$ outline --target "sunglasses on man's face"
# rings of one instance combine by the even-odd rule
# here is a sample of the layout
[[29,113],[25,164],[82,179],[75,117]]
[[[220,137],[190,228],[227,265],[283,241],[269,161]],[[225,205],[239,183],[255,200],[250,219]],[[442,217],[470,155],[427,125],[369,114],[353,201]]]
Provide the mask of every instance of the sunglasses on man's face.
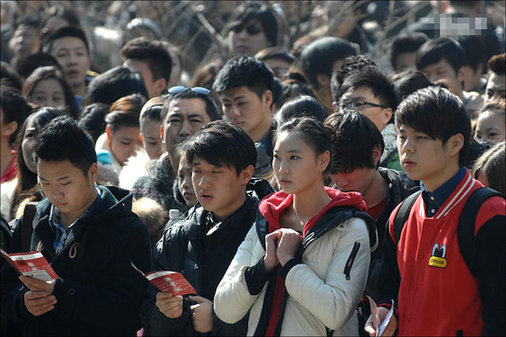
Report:
[[253,23],[255,24],[251,24],[244,26],[243,24],[239,24],[233,27],[232,28],[231,30],[236,33],[240,33],[243,29],[246,29],[246,32],[250,35],[256,35],[262,32],[262,28],[261,27],[258,23]]
[[198,94],[204,95],[208,95],[210,92],[210,90],[206,88],[202,87],[196,87],[178,86],[174,86],[170,88],[169,88],[167,92],[172,95],[179,94],[179,93],[189,91],[194,92]]

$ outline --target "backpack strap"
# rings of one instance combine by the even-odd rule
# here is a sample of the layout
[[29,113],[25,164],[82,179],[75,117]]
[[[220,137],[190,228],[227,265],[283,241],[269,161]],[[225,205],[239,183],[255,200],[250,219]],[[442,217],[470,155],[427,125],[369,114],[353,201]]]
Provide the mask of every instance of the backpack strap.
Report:
[[418,197],[422,192],[421,190],[412,194],[402,201],[402,203],[397,212],[393,221],[393,225],[394,239],[396,245],[399,241],[402,230],[409,216],[411,209]]
[[36,211],[36,207],[39,202],[28,202],[25,206],[22,219],[21,226],[21,252],[29,252],[30,250],[32,233],[33,231],[33,222],[35,217]]
[[457,236],[460,253],[464,259],[467,266],[475,278],[478,273],[474,254],[475,248],[475,225],[478,212],[484,202],[488,199],[494,196],[499,196],[504,197],[501,193],[489,188],[484,187],[474,190],[467,200],[460,215],[457,230]]

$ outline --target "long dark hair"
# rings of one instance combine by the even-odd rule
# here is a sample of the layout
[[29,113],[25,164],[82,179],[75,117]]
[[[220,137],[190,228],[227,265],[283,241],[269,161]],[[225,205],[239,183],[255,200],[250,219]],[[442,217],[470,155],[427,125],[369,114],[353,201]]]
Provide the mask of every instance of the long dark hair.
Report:
[[69,115],[76,120],[78,119],[80,112],[76,101],[71,88],[65,78],[61,70],[54,66],[45,66],[35,69],[33,72],[26,80],[23,87],[23,95],[28,99],[34,89],[38,83],[44,80],[53,79],[57,80],[62,87],[64,93],[65,99],[65,103],[66,109]]

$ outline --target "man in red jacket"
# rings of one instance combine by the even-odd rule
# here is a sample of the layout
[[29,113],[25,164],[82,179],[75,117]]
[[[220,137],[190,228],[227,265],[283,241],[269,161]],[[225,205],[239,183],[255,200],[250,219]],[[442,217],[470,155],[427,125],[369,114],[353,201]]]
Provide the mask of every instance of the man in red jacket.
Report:
[[[391,336],[397,328],[401,336],[412,335],[505,335],[504,319],[505,315],[504,293],[505,281],[504,243],[505,199],[499,196],[490,197],[478,207],[474,228],[474,245],[470,247],[476,271],[472,273],[460,250],[457,227],[463,206],[473,191],[483,186],[473,178],[464,165],[471,130],[469,118],[461,101],[444,88],[428,87],[411,94],[400,104],[396,113],[395,124],[398,130],[397,145],[402,165],[410,180],[421,180],[423,192],[416,199],[397,241],[394,229],[394,222],[399,206],[392,213],[385,239],[385,256],[378,286],[381,294],[378,308],[379,324],[384,320],[393,299],[398,313],[388,324],[382,336]],[[378,329],[370,318],[364,329],[372,336],[377,335]]]

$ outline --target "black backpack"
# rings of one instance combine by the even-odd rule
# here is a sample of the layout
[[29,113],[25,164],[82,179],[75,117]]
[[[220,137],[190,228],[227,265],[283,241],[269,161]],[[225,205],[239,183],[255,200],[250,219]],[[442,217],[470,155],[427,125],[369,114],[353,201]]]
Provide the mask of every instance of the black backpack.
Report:
[[[488,199],[494,196],[499,196],[504,197],[501,193],[490,188],[482,187],[472,192],[465,204],[458,220],[457,233],[458,244],[460,252],[464,259],[467,266],[475,278],[477,271],[475,258],[473,253],[475,242],[475,237],[474,233],[477,214],[482,204]],[[402,230],[407,220],[414,202],[423,191],[419,191],[407,197],[402,203],[393,221],[394,243],[398,244]]]

